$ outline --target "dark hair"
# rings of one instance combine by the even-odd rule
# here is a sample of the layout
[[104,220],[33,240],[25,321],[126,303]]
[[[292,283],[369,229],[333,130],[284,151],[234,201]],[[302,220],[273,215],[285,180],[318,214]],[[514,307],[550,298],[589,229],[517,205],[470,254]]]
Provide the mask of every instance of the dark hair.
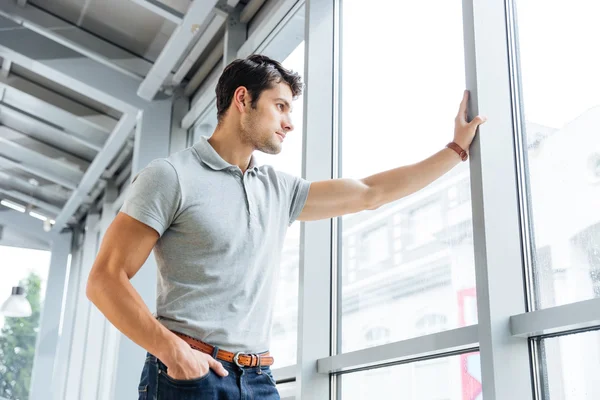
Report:
[[237,59],[230,63],[224,70],[220,77],[216,88],[217,106],[217,117],[220,122],[231,104],[235,90],[241,86],[246,87],[252,98],[251,106],[255,108],[261,94],[264,91],[272,88],[275,84],[283,82],[287,83],[291,89],[294,99],[301,95],[303,87],[300,75],[297,73],[286,69],[278,62],[266,56],[257,54],[249,56],[245,59]]

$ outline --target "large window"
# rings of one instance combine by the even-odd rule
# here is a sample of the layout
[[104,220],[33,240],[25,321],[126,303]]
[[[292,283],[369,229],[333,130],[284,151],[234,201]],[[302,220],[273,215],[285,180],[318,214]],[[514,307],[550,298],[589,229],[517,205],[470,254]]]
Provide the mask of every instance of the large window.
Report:
[[28,399],[32,371],[40,320],[45,294],[50,261],[50,252],[37,250],[0,246],[0,305],[4,303],[11,293],[11,286],[20,286],[24,288],[26,297],[31,305],[32,313],[30,317],[17,318],[0,316],[0,398],[13,399]]
[[520,54],[520,66],[522,81],[527,183],[532,221],[531,233],[533,252],[536,307],[542,308],[584,300],[600,296],[600,142],[600,58],[597,51],[589,51],[598,46],[600,35],[600,3],[595,0],[578,0],[566,2],[535,0],[522,0],[517,2]]
[[[375,8],[372,3],[356,0],[344,0],[341,6],[341,168],[343,177],[360,178],[385,170],[419,161],[442,149],[453,138],[454,120],[465,85],[461,1],[412,2],[382,1]],[[413,322],[433,313],[444,316],[444,323],[432,325],[438,329],[450,329],[477,322],[462,300],[467,292],[473,297],[475,289],[469,173],[468,164],[464,162],[444,177],[420,192],[377,210],[347,216],[342,219],[342,258],[341,350],[345,352],[373,346],[378,341],[368,341],[363,333],[364,324],[383,320],[391,342],[422,335]],[[467,312],[471,318],[462,318]]]

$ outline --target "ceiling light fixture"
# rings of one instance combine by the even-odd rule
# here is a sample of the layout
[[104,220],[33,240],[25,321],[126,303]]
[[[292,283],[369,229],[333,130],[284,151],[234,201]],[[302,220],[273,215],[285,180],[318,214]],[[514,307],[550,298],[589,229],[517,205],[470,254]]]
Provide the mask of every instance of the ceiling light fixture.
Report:
[[46,221],[48,218],[45,216],[41,214],[37,213],[33,211],[30,211],[29,214],[30,216],[40,220],[42,221]]
[[27,210],[26,209],[25,207],[21,205],[5,199],[3,200],[1,200],[0,203],[1,205],[19,212],[23,213]]
[[17,286],[12,288],[12,292],[9,298],[5,301],[0,309],[0,313],[7,317],[28,317],[32,315],[32,311],[31,306],[24,293],[24,287]]

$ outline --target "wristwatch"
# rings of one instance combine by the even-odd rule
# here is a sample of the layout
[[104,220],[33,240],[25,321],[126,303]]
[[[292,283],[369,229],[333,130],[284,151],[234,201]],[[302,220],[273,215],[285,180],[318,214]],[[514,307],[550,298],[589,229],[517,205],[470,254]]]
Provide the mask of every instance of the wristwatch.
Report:
[[463,162],[467,160],[468,158],[468,153],[463,149],[456,143],[455,142],[451,142],[446,145],[446,147],[451,149],[455,151],[461,158]]

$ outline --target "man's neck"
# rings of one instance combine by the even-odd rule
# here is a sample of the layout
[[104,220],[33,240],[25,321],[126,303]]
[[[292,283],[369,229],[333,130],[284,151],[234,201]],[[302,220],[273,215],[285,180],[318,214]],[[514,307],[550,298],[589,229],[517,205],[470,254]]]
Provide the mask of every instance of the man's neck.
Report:
[[214,149],[224,160],[230,164],[239,166],[242,172],[246,171],[249,165],[251,158],[254,149],[250,146],[242,141],[236,127],[231,127],[225,124],[217,126],[213,134],[208,140],[210,144]]

